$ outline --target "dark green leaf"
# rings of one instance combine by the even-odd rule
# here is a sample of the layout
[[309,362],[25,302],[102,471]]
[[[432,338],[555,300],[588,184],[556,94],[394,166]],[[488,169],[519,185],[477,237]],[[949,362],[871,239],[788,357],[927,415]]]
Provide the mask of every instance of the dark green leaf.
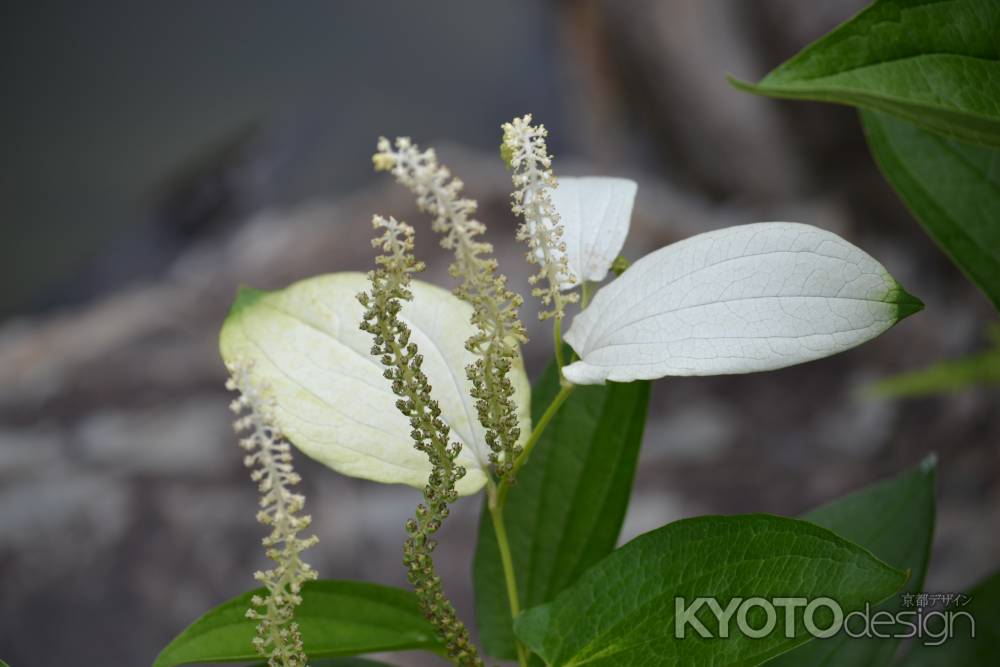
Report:
[[[550,601],[589,567],[614,549],[628,503],[647,410],[649,382],[577,387],[549,424],[509,494],[504,514],[514,566],[518,574],[519,600],[523,609]],[[514,637],[503,575],[490,516],[484,506],[474,564],[477,619],[485,652],[499,658],[514,658]],[[536,423],[560,388],[555,366],[551,364],[532,391],[532,412]]]
[[887,179],[927,231],[968,277],[986,293],[996,308],[1000,309],[1000,181],[1000,151],[953,141],[883,115],[863,111],[861,115],[873,156]]
[[978,144],[1000,148],[1000,4],[994,0],[877,0],[873,5],[774,70],[756,85],[733,81],[738,87],[764,95],[840,103],[892,114],[926,129]]
[[[387,663],[361,658],[351,657],[323,660],[309,660],[308,667],[389,667]],[[268,667],[267,663],[259,663],[251,667]]]
[[[971,624],[968,617],[959,615],[952,618],[952,636],[943,641],[927,635],[916,640],[903,663],[904,667],[974,667],[995,665],[1000,654],[1000,572],[996,572],[967,593],[970,599],[967,605],[952,607],[948,610],[959,613],[966,612],[974,619],[975,637],[971,637]],[[931,621],[931,632],[938,633],[943,624],[939,618]],[[945,611],[941,609],[929,609],[928,611]],[[928,645],[940,642],[938,646]]]
[[[679,521],[636,538],[595,565],[551,603],[524,612],[514,626],[520,639],[553,667],[586,664],[591,666],[650,665],[697,667],[756,665],[806,640],[803,622],[795,623],[795,636],[786,639],[782,622],[763,638],[750,638],[735,629],[727,638],[714,637],[719,628],[706,604],[696,616],[714,636],[702,639],[688,625],[685,638],[675,639],[675,597],[683,597],[689,605],[698,597],[714,597],[724,608],[732,598],[829,597],[839,602],[845,613],[882,600],[900,588],[908,575],[876,559],[867,551],[825,529],[804,521],[766,515],[748,515],[728,517],[700,517]],[[762,627],[763,614],[747,617],[753,627]]]
[[[801,517],[825,528],[871,551],[876,557],[893,566],[911,572],[910,579],[901,592],[920,592],[928,566],[935,516],[935,483],[936,459],[930,456],[919,465],[895,478],[880,482],[823,506]],[[851,638],[842,633],[828,639],[811,641],[767,663],[769,667],[854,667],[858,665],[869,667],[889,665],[899,644],[899,639],[875,639]],[[883,610],[893,613],[902,609],[902,599],[894,596],[874,609],[872,613]],[[889,629],[883,626],[882,632],[888,635]]]
[[[339,658],[326,660],[309,660],[308,667],[390,667],[385,663],[368,659],[352,657]],[[267,663],[257,663],[251,667],[268,667]]]
[[[440,652],[442,647],[433,630],[420,613],[415,596],[407,591],[365,582],[325,580],[307,583],[303,590],[303,601],[295,615],[301,630],[307,655],[312,659],[355,655],[373,652],[418,649]],[[262,589],[246,593],[217,607],[197,620],[169,644],[157,657],[154,667],[168,667],[196,662],[234,662],[258,659],[251,645],[256,629],[256,622],[245,617],[252,594],[263,594]]]

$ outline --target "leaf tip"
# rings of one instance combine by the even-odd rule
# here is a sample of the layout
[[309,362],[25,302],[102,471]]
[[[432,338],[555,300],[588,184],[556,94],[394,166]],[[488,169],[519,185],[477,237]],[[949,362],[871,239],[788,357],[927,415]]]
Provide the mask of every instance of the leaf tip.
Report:
[[885,302],[896,305],[896,317],[895,321],[897,322],[924,309],[925,305],[920,299],[910,294],[896,281],[894,286],[886,295]]
[[758,85],[749,82],[741,80],[730,74],[726,74],[726,80],[730,85],[738,90],[755,94],[759,94]]
[[264,291],[244,285],[239,285],[236,297],[230,309],[229,316],[235,315],[247,308],[252,306],[268,293]]
[[235,332],[240,318],[243,313],[254,305],[268,293],[264,291],[241,285],[237,291],[236,297],[230,307],[219,334],[219,350],[223,359],[228,362],[233,361],[232,357],[233,346],[238,336]]

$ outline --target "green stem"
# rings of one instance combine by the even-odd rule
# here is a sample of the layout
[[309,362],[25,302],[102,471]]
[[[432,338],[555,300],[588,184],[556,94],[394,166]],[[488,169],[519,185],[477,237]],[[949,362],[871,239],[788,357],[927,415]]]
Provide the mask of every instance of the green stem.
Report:
[[536,424],[524,446],[522,452],[514,461],[512,470],[500,481],[496,496],[496,504],[502,509],[505,503],[506,497],[510,487],[510,480],[516,478],[516,474],[528,459],[533,448],[549,423],[572,392],[575,386],[571,384],[562,384],[561,389]]
[[594,283],[590,281],[584,281],[582,287],[582,293],[580,306],[582,310],[586,309],[589,304],[593,294]]
[[561,330],[562,319],[557,317],[554,321],[553,328],[553,335],[555,350],[555,355],[557,366],[560,372],[564,365],[563,349]]
[[[516,575],[503,516],[503,511],[512,480],[528,459],[532,450],[549,423],[572,392],[574,385],[561,382],[561,389],[535,425],[519,456],[513,461],[513,467],[496,486],[492,480],[487,485],[488,507],[501,561],[512,620],[520,614],[520,607]],[[527,667],[530,654],[518,639],[514,640],[520,667]],[[556,350],[561,353],[560,320],[556,320],[555,330]],[[561,366],[561,354],[557,354],[557,361]]]
[[[496,497],[491,486],[489,496],[489,509],[493,527],[496,537],[504,575],[507,595],[512,619],[516,619],[520,612],[520,606],[516,578],[510,548],[503,516],[503,507],[495,503]],[[528,653],[519,639],[514,639],[518,658],[518,662],[521,667],[528,667]]]

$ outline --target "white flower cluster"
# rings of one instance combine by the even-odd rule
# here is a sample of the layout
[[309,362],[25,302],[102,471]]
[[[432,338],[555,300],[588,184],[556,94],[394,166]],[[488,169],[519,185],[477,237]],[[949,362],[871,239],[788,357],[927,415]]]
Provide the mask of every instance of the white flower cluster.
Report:
[[247,617],[258,621],[257,635],[252,642],[260,655],[268,658],[270,667],[304,667],[306,661],[301,634],[294,620],[295,609],[301,602],[301,588],[304,583],[317,577],[317,572],[300,558],[301,552],[317,543],[318,537],[299,538],[298,533],[309,526],[311,519],[308,515],[298,515],[304,506],[305,497],[289,490],[301,480],[293,468],[290,447],[274,426],[273,399],[263,394],[252,382],[248,364],[232,363],[226,365],[230,373],[226,388],[241,395],[232,401],[229,408],[237,415],[233,430],[244,435],[238,443],[247,452],[243,463],[252,470],[251,478],[257,483],[261,495],[257,521],[271,528],[271,533],[262,540],[268,557],[276,563],[275,568],[256,572],[254,578],[268,590],[267,597],[253,596]]
[[539,312],[539,318],[546,319],[552,317],[560,319],[565,315],[565,305],[578,300],[578,294],[561,292],[564,286],[575,284],[577,279],[569,266],[560,218],[552,201],[551,192],[557,187],[545,141],[548,132],[543,125],[531,125],[532,118],[530,114],[503,125],[502,152],[514,173],[512,178],[515,189],[512,195],[514,213],[522,217],[524,221],[517,231],[517,240],[526,241],[529,247],[528,260],[540,266],[539,272],[529,279],[533,286],[545,280],[545,287],[535,287],[532,292],[546,306],[551,306],[551,310]]
[[492,251],[490,244],[475,240],[477,236],[485,232],[485,226],[474,218],[477,207],[476,201],[462,196],[463,182],[454,177],[446,167],[439,165],[434,149],[421,150],[407,137],[396,138],[395,149],[387,138],[382,137],[378,141],[373,161],[377,170],[387,170],[416,195],[418,206],[433,217],[432,228],[445,236],[441,245],[450,250],[462,249],[456,257],[457,262],[467,261],[471,265],[462,268],[475,272],[475,261],[479,253],[488,253]]

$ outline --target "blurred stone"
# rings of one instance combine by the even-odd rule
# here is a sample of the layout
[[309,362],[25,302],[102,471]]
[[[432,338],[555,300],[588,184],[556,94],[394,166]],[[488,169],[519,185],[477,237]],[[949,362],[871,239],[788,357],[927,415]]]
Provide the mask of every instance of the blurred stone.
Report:
[[14,481],[28,473],[46,469],[60,463],[62,459],[61,435],[54,427],[34,427],[21,430],[11,429],[0,429],[0,482],[5,480]]
[[129,474],[205,476],[217,474],[231,467],[240,452],[234,447],[219,447],[232,433],[232,416],[221,402],[218,393],[194,396],[172,405],[132,411],[112,410],[96,413],[83,419],[77,432],[81,454],[94,466]]
[[831,402],[832,409],[821,416],[817,423],[806,425],[808,432],[816,434],[817,444],[848,456],[861,457],[872,456],[888,443],[893,433],[895,420],[899,412],[899,402],[864,394],[864,388],[876,380],[876,375],[869,373],[859,373],[851,383],[850,396]]
[[16,577],[5,573],[5,597],[46,588],[52,580],[71,572],[83,570],[115,547],[124,535],[131,520],[129,501],[130,494],[126,484],[110,475],[83,472],[63,465],[38,471],[27,480],[13,483],[5,482],[0,492],[0,563],[6,559],[15,564]]
[[686,501],[679,495],[661,491],[653,491],[649,490],[635,495],[630,503],[618,541],[619,546],[642,534],[660,527],[679,519],[704,513],[694,505]]
[[710,399],[688,401],[681,409],[671,411],[664,415],[652,415],[648,421],[640,458],[640,465],[648,465],[678,463],[704,463],[717,460],[724,455],[726,449],[737,441],[739,418],[722,402]]

